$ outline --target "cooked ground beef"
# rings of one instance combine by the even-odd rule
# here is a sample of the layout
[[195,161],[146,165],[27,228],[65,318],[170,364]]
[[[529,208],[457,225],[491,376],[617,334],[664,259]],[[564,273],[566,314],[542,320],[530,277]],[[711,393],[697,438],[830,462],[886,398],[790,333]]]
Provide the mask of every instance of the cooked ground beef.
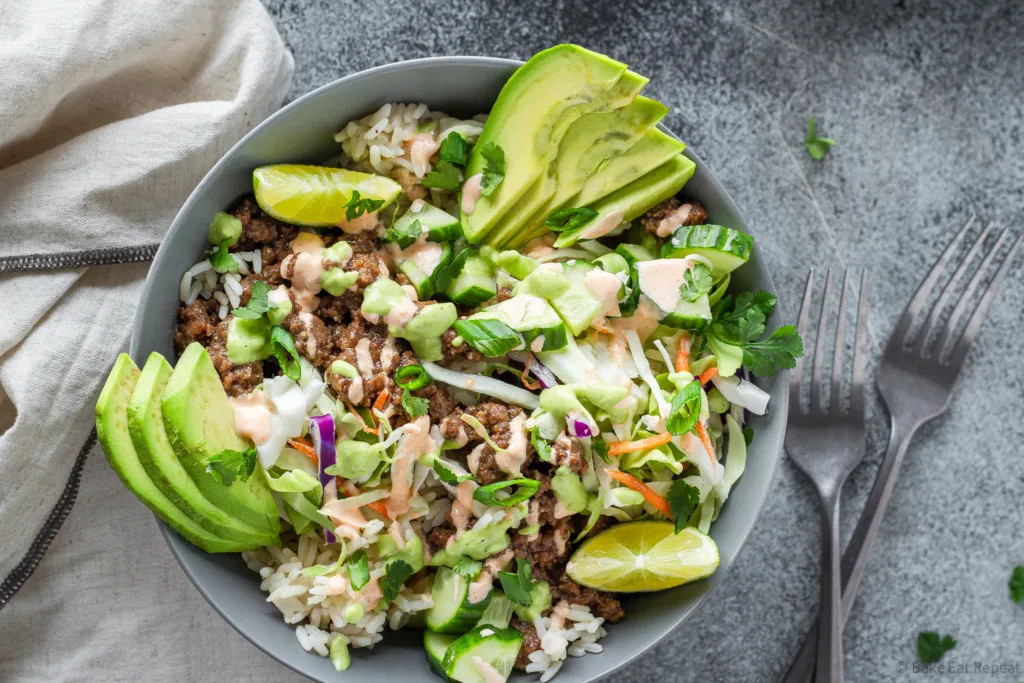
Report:
[[529,560],[541,575],[548,577],[561,573],[572,552],[571,542],[574,527],[570,517],[557,520],[552,524],[544,525],[537,534],[529,536],[516,533],[511,544],[517,559]]
[[209,341],[218,323],[217,312],[219,305],[214,299],[198,299],[191,304],[181,306],[178,315],[180,321],[175,333],[173,341],[175,348],[179,354],[191,343],[196,342],[206,345]]
[[588,469],[588,464],[584,456],[582,447],[578,440],[571,438],[562,433],[555,442],[552,447],[551,461],[553,465],[560,466],[565,466],[581,477]]
[[454,328],[450,328],[442,334],[442,355],[445,360],[462,356],[472,361],[478,361],[482,359],[482,355],[464,341],[457,346],[453,345],[453,340],[458,335]]
[[557,584],[552,583],[551,588],[553,604],[563,599],[572,604],[577,604],[590,607],[592,613],[610,622],[616,622],[623,618],[625,614],[618,599],[612,594],[583,587],[573,581],[563,572]]
[[[464,408],[462,412],[475,417],[489,434],[493,442],[501,448],[506,448],[511,444],[512,432],[510,422],[522,412],[521,408],[491,401],[487,401],[478,405]],[[495,451],[488,445],[484,445],[478,456],[471,459],[470,467],[479,483],[485,485],[509,479],[511,475],[498,467]],[[451,432],[458,427],[452,421],[463,424],[457,413],[441,423],[442,434]],[[464,431],[470,443],[482,441],[481,437],[472,429],[465,425]],[[533,446],[528,443],[524,467],[532,461],[534,454]]]
[[430,530],[426,537],[432,553],[435,553],[445,548],[450,538],[455,535],[456,530],[450,521]]
[[541,649],[541,640],[533,624],[514,617],[509,624],[523,635],[523,641],[519,651],[514,665],[516,669],[524,671],[531,662],[529,655]]
[[291,333],[297,351],[308,359],[316,367],[322,371],[326,369],[332,359],[334,349],[330,331],[321,319],[314,315],[297,312],[293,309],[283,322],[283,326]]
[[498,291],[496,298],[497,302],[502,302],[507,300],[513,297],[513,291],[509,288],[503,288]]
[[[360,340],[369,339],[368,353],[373,365],[373,375],[362,378],[363,398],[357,405],[367,406],[372,404],[378,394],[386,389],[390,391],[393,384],[393,373],[397,368],[400,355],[407,347],[398,345],[406,343],[398,338],[390,342],[395,353],[389,353],[386,366],[382,360],[382,353],[388,343],[388,335],[386,327],[382,325],[372,325],[360,317],[354,317],[348,325],[333,326],[334,348],[323,365],[328,368],[330,363],[339,358],[359,369],[357,346]],[[339,396],[349,399],[349,389],[353,381],[328,372],[326,376],[327,382]]]
[[656,234],[658,227],[662,220],[674,212],[682,206],[689,206],[689,212],[681,224],[686,226],[703,224],[707,219],[707,212],[699,202],[691,201],[681,204],[679,199],[673,197],[656,206],[641,219],[642,223],[649,232]]
[[266,269],[278,264],[291,252],[290,243],[299,231],[297,227],[279,221],[264,213],[253,197],[249,196],[243,199],[231,213],[242,221],[242,233],[238,242],[232,247],[231,251],[248,251],[260,248],[262,261]]
[[263,381],[264,376],[261,362],[253,362],[240,365],[233,364],[227,357],[226,341],[228,324],[233,316],[230,316],[216,325],[206,344],[208,354],[221,378],[225,390],[229,396],[236,396],[250,392]]

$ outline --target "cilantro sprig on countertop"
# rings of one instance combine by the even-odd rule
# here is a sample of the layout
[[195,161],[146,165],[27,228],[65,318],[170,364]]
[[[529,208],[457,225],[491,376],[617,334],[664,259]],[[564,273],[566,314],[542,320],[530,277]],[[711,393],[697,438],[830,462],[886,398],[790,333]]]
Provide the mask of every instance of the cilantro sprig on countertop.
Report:
[[757,376],[772,376],[779,369],[792,369],[797,359],[803,355],[803,343],[795,326],[789,325],[778,328],[766,339],[758,340],[764,334],[766,321],[773,311],[776,304],[776,297],[769,292],[744,292],[734,299],[727,295],[714,307],[711,334],[720,341],[740,348],[743,353],[743,367]]
[[1024,565],[1018,565],[1013,569],[1009,583],[1010,599],[1019,604],[1024,600]]
[[811,115],[808,121],[808,130],[805,144],[809,155],[815,160],[820,161],[828,154],[832,146],[836,144],[835,140],[828,138],[817,137],[815,118]]
[[945,653],[955,648],[958,642],[949,635],[941,636],[936,632],[922,632],[918,634],[917,645],[917,652],[919,660],[923,663],[928,664],[935,663],[941,660]]

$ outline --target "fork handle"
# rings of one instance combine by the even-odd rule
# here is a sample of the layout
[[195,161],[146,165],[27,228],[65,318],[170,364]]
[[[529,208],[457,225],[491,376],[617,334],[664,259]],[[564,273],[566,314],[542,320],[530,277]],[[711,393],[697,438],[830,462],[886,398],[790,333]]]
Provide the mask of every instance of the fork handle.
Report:
[[[899,424],[893,419],[888,447],[876,477],[874,484],[843,557],[841,566],[842,578],[842,618],[844,622],[849,615],[861,579],[866,568],[871,549],[896,482],[903,459],[910,441],[920,423],[907,426]],[[783,683],[809,683],[814,679],[818,648],[818,623],[814,622],[806,637],[800,650],[783,679]]]
[[841,553],[839,541],[839,515],[840,487],[832,491],[822,491],[822,545],[821,590],[818,636],[816,677],[817,683],[843,683],[842,667],[843,660],[842,628],[843,624],[841,578]]

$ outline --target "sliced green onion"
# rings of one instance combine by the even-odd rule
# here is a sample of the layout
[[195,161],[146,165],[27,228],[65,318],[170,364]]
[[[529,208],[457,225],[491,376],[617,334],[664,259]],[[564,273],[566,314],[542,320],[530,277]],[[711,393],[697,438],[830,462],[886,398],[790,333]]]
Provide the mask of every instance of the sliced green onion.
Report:
[[413,391],[421,389],[431,384],[433,380],[422,366],[418,365],[408,365],[400,368],[396,373],[395,380],[399,387],[409,391]]
[[666,422],[666,428],[672,435],[680,435],[685,434],[694,429],[699,418],[701,401],[701,388],[699,380],[695,380],[686,385],[676,393],[671,402],[669,416]]
[[492,357],[503,356],[512,350],[522,345],[523,341],[519,334],[502,322],[496,319],[466,319],[455,321],[453,326],[459,335],[471,346],[485,356]]
[[[473,499],[486,505],[495,505],[505,507],[512,506],[527,500],[537,492],[541,483],[533,479],[519,478],[479,487],[473,494]],[[494,496],[497,492],[510,487],[519,487],[516,491],[506,498],[499,499]]]

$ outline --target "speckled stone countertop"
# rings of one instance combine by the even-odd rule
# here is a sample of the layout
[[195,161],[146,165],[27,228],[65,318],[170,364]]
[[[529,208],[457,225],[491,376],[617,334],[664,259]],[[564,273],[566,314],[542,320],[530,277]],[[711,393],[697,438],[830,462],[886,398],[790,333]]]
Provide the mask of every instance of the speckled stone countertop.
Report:
[[[616,57],[652,79],[646,93],[673,108],[666,122],[704,158],[737,201],[776,280],[783,314],[794,320],[807,266],[868,268],[871,292],[870,338],[874,359],[910,295],[949,238],[971,214],[1024,230],[1020,207],[1024,191],[1024,17],[1010,2],[970,3],[768,1],[650,2],[385,2],[336,3],[325,0],[265,0],[297,63],[292,98],[351,71],[394,61],[433,55],[478,54],[521,58],[558,42],[575,42]],[[995,305],[947,415],[922,430],[914,440],[845,634],[848,680],[949,680],[950,674],[914,672],[916,633],[925,629],[951,633],[960,643],[945,662],[1020,665],[1014,675],[953,674],[957,680],[1024,680],[1024,608],[1008,600],[1007,581],[1013,565],[1024,563],[1021,503],[1024,498],[1024,427],[1019,417],[1024,395],[1024,277],[1015,272]],[[814,614],[818,577],[818,530],[815,494],[801,473],[785,458],[763,515],[721,590],[680,630],[615,679],[625,681],[770,681],[783,674]],[[849,531],[872,483],[888,432],[886,413],[872,395],[868,456],[845,489],[844,528]],[[809,113],[838,144],[824,162],[811,161],[802,145]]]

